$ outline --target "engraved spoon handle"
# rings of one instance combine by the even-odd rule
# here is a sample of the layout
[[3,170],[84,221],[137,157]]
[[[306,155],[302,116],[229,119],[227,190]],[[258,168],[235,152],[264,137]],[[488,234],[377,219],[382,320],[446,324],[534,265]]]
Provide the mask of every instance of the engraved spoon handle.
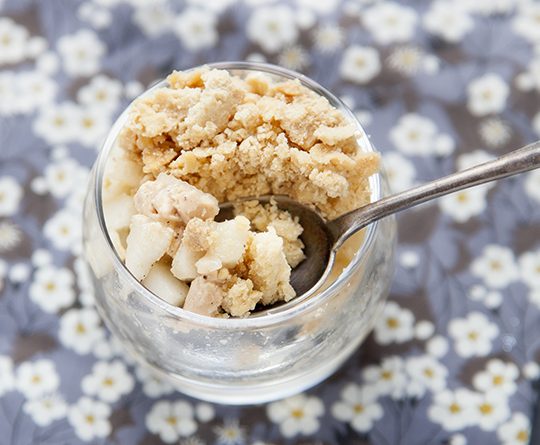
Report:
[[400,211],[444,195],[481,184],[503,178],[540,167],[540,140],[511,152],[496,159],[444,177],[413,188],[384,198],[341,216],[328,223],[328,227],[335,241],[334,249],[339,248],[347,238],[364,227],[377,220]]

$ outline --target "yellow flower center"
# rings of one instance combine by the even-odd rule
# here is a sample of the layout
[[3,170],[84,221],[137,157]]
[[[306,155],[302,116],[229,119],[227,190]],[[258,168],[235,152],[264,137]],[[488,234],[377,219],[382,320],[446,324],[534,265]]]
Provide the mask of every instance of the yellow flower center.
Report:
[[390,371],[383,371],[381,374],[381,378],[384,380],[391,380],[393,376],[393,373]]
[[392,329],[396,329],[399,325],[399,321],[395,318],[391,317],[389,318],[388,318],[386,322],[388,327]]
[[304,413],[302,409],[295,409],[291,411],[291,416],[296,419],[300,419],[304,417]]
[[521,442],[526,443],[529,441],[529,435],[528,431],[524,430],[520,430],[516,436],[516,439]]
[[488,415],[492,413],[493,411],[493,406],[487,403],[484,403],[479,406],[479,410],[482,415]]
[[497,375],[493,377],[493,385],[498,386],[502,385],[504,383],[504,379],[501,375]]
[[353,409],[356,414],[358,414],[362,413],[365,409],[363,405],[361,404],[356,404]]
[[455,414],[461,412],[461,408],[458,404],[454,403],[452,403],[449,407],[449,409],[450,413]]

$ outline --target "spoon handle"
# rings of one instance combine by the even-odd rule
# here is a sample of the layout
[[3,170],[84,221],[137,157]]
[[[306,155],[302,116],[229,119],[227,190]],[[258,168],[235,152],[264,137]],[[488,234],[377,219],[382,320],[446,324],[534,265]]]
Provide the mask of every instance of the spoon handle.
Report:
[[388,196],[354,211],[347,213],[328,223],[328,227],[335,240],[334,250],[339,248],[345,240],[353,234],[371,223],[384,217],[444,195],[481,184],[503,178],[540,167],[540,140],[511,152],[496,159],[444,177],[399,193]]

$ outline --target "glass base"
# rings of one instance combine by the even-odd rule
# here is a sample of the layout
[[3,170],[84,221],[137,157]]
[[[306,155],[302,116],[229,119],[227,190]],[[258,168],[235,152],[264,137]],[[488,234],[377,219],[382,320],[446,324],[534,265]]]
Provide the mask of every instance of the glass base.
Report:
[[166,373],[161,369],[145,360],[142,356],[128,346],[127,348],[131,356],[142,366],[147,368],[158,377],[170,383],[181,393],[201,400],[220,404],[233,405],[243,405],[260,404],[288,397],[301,392],[321,382],[337,370],[350,356],[356,349],[364,338],[360,338],[355,342],[350,344],[336,355],[334,359],[306,373],[294,375],[290,378],[263,383],[249,384],[213,384],[208,382],[187,378],[178,374]]

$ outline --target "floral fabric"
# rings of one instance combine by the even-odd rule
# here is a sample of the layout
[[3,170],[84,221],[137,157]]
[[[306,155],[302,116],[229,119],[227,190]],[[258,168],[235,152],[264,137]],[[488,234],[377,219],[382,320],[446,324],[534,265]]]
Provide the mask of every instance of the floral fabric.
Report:
[[355,0],[189,0],[182,2],[131,0],[0,0],[0,444],[9,444],[237,444],[526,444],[536,396],[531,384],[540,374],[540,170],[457,193],[400,215],[396,271],[390,300],[371,337],[335,375],[305,394],[257,407],[225,407],[186,398],[135,364],[107,332],[96,313],[80,246],[81,207],[89,171],[103,137],[119,112],[146,87],[172,70],[222,60],[264,60],[304,72],[341,97],[355,112],[383,156],[393,190],[400,190],[501,155],[540,137],[540,4],[531,0],[420,0],[416,2]]

